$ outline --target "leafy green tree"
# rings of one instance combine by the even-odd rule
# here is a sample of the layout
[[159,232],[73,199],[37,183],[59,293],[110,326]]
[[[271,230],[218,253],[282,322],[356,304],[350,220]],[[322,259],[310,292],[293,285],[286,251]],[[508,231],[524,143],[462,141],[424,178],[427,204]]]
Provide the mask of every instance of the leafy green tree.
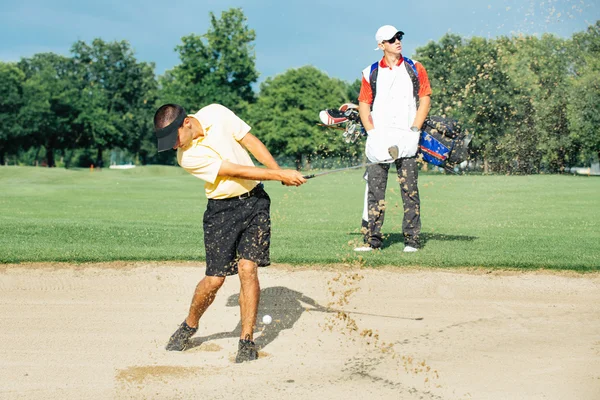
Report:
[[137,61],[128,41],[106,42],[100,39],[95,39],[90,46],[82,41],[75,42],[71,50],[78,77],[78,81],[80,91],[79,104],[81,111],[77,120],[82,126],[88,145],[97,149],[96,163],[102,166],[103,150],[117,147],[130,149],[135,152],[141,151],[143,138],[151,131],[151,119],[156,98],[157,83],[154,74],[154,64]]
[[459,98],[456,104],[457,111],[465,116],[464,126],[475,134],[472,142],[473,150],[481,156],[486,170],[494,170],[498,168],[498,162],[502,155],[506,153],[499,144],[506,129],[506,123],[510,118],[510,95],[505,74],[497,63],[498,55],[498,50],[493,41],[481,38],[471,38],[459,53],[459,61],[456,66],[457,70],[467,79],[466,84],[459,93]]
[[219,20],[210,12],[211,26],[205,35],[193,35],[182,37],[182,44],[177,46],[176,50],[180,56],[181,63],[158,78],[161,87],[160,98],[161,103],[179,103],[188,110],[195,110],[212,103],[219,103],[231,109],[242,117],[246,115],[249,104],[255,101],[255,95],[251,86],[258,80],[258,73],[255,68],[255,58],[253,42],[256,36],[254,31],[247,26],[246,18],[240,8],[223,11]]
[[483,159],[485,172],[497,167],[499,157],[503,151],[498,145],[511,115],[511,94],[506,75],[498,64],[498,48],[496,42],[481,38],[475,37],[466,42],[460,36],[447,34],[442,38],[439,44],[432,42],[417,50],[417,58],[426,67],[432,86],[432,109],[429,115],[440,115],[453,118],[459,121],[463,128],[474,135],[471,143],[472,159]]
[[544,34],[541,38],[526,36],[514,38],[505,48],[507,50],[502,60],[503,66],[514,85],[516,118],[516,123],[507,131],[506,140],[512,140],[511,146],[507,145],[517,171],[528,173],[541,171],[562,172],[571,158],[572,148],[567,117],[568,70],[570,62],[566,49],[566,41],[552,35]]
[[568,96],[569,101],[567,114],[572,138],[580,150],[579,161],[585,163],[594,158],[600,159],[600,24],[599,20],[584,32],[573,35],[570,49],[574,55],[573,73],[570,77],[570,92]]
[[355,104],[358,104],[358,98],[360,93],[361,83],[361,79],[357,79],[353,82],[348,84],[346,93],[347,101]]
[[20,111],[19,118],[26,122],[23,126],[23,131],[27,136],[25,150],[31,147],[45,148],[48,167],[55,167],[55,151],[63,151],[77,143],[79,139],[77,135],[78,129],[75,122],[80,112],[75,101],[78,97],[78,91],[74,84],[72,59],[52,53],[39,53],[30,58],[22,59],[18,64],[20,69],[24,72],[26,79],[23,85],[23,105]]
[[432,89],[432,102],[430,115],[441,115],[453,110],[452,106],[459,102],[459,98],[462,90],[470,79],[470,75],[466,74],[461,68],[457,68],[458,54],[464,46],[464,40],[460,36],[452,34],[446,34],[440,39],[438,43],[431,41],[424,46],[416,49],[416,55],[415,59],[422,63],[426,68]]
[[343,156],[356,157],[358,143],[352,147],[345,143],[338,131],[323,129],[317,125],[319,111],[328,108],[335,108],[347,101],[348,85],[337,79],[331,78],[313,66],[305,66],[297,69],[291,69],[280,75],[270,78],[261,84],[260,93],[257,103],[252,107],[250,119],[254,126],[253,131],[267,146],[274,155],[292,157],[295,161],[297,169],[301,169],[305,160],[310,168],[310,162],[317,157]]
[[4,165],[7,153],[15,153],[21,144],[21,136],[23,131],[22,120],[17,117],[23,104],[23,86],[25,79],[25,74],[13,63],[8,63],[0,62],[0,165]]

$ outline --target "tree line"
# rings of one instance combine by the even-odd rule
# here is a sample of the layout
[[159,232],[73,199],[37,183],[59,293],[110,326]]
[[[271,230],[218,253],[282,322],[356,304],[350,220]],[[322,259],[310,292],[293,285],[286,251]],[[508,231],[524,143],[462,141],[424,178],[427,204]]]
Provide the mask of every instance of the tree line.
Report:
[[[262,81],[257,94],[252,86],[258,81],[254,51],[255,31],[249,27],[241,9],[230,9],[217,16],[210,12],[210,26],[205,34],[184,36],[176,47],[181,62],[160,76],[154,75],[154,63],[138,61],[128,41],[106,42],[99,38],[90,42],[78,41],[72,46],[70,57],[43,52],[14,63],[0,62],[0,165],[13,164],[74,167],[101,166],[111,161],[111,154],[117,150],[138,164],[172,164],[176,161],[172,152],[157,153],[152,124],[153,111],[161,104],[175,102],[192,112],[209,103],[220,103],[233,110],[253,127],[253,131],[282,163],[307,168],[324,160],[352,163],[363,158],[362,143],[346,144],[339,131],[318,126],[318,111],[357,100],[361,81],[348,82],[331,77],[311,65],[290,70]],[[458,120],[473,136],[469,159],[471,168],[500,173],[561,173],[571,166],[586,164],[600,156],[600,25],[600,21],[565,40],[554,35],[501,37],[489,39],[448,34],[417,49],[414,58],[426,66],[433,90],[431,115],[442,115]]]

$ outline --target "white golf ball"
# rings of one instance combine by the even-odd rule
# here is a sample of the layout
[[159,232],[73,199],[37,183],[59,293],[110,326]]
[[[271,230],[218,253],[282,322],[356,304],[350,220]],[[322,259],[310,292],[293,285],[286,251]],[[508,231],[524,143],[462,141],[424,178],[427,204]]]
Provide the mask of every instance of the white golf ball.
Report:
[[265,325],[269,325],[272,321],[272,317],[269,315],[264,315],[262,321]]

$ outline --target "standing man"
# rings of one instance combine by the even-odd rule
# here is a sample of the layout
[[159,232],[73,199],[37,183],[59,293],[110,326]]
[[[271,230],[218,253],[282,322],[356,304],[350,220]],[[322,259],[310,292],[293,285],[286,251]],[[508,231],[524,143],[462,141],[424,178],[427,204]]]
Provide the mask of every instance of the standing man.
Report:
[[[377,49],[384,51],[382,59],[363,70],[359,102],[359,114],[364,127],[368,135],[366,152],[370,159],[370,153],[388,154],[389,136],[397,137],[395,141],[400,149],[400,157],[393,161],[396,165],[404,209],[403,227],[404,243],[404,252],[414,252],[418,250],[421,225],[420,216],[420,203],[417,183],[418,173],[416,154],[421,127],[429,111],[431,90],[426,70],[420,63],[402,56],[402,44],[403,32],[390,25],[386,25],[379,28],[376,33]],[[384,221],[385,205],[385,198],[390,160],[386,163],[380,163],[368,166],[366,172],[367,186],[365,196],[365,209],[363,213],[363,221],[364,245],[353,250],[358,251],[370,251],[381,247],[383,241],[381,230]],[[383,161],[380,155],[377,161]]]
[[[269,266],[270,226],[270,198],[264,190],[261,180],[277,180],[288,186],[299,186],[307,181],[296,170],[282,170],[262,142],[249,132],[250,127],[226,107],[214,104],[202,108],[196,114],[188,115],[182,107],[176,104],[165,104],[158,109],[154,117],[155,134],[158,141],[158,152],[176,148],[178,164],[192,175],[205,181],[205,190],[208,202],[203,221],[206,256],[206,275],[197,285],[187,317],[171,337],[166,347],[168,351],[182,351],[189,347],[191,337],[196,333],[200,318],[213,301],[226,276],[238,274],[241,282],[239,301],[242,327],[236,363],[258,359],[258,354],[253,338],[260,293],[257,267]],[[247,151],[268,168],[255,167]]]

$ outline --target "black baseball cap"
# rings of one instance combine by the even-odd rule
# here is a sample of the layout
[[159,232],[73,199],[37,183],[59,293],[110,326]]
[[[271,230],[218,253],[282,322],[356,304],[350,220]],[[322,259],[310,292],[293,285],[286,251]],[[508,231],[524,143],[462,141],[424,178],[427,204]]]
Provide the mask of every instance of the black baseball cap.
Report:
[[158,152],[169,150],[173,148],[177,142],[178,134],[178,129],[182,126],[187,114],[185,110],[182,106],[175,104],[169,104],[162,106],[157,112],[157,116],[161,111],[165,107],[175,108],[177,112],[176,118],[168,125],[160,129],[154,129],[158,144]]

